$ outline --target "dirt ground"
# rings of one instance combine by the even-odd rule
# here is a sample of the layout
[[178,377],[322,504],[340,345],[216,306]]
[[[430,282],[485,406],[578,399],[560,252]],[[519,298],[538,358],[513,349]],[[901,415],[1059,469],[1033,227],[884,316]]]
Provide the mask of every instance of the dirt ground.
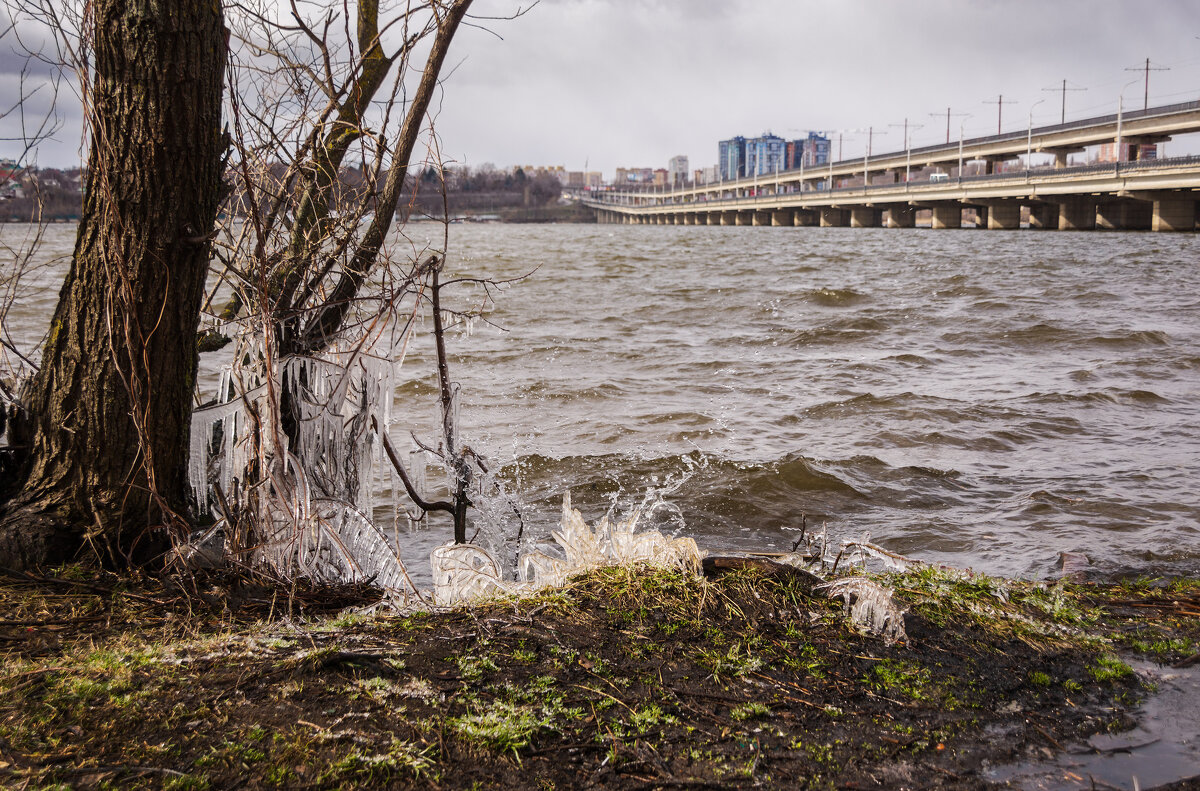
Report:
[[69,568],[52,577],[0,578],[0,784],[14,788],[150,788],[183,789],[336,788],[529,789],[603,788],[976,789],[1005,787],[988,780],[989,766],[1053,754],[1093,733],[1128,728],[1132,708],[1147,691],[1123,659],[1136,656],[1167,664],[1195,663],[1200,646],[1200,583],[1041,586],[927,569],[886,579],[906,607],[906,639],[891,645],[848,624],[841,599],[828,599],[803,576],[741,569],[710,578],[642,567],[595,570],[561,590],[449,611],[401,615],[340,609],[370,597],[367,591],[278,590],[225,579],[201,580],[186,593],[170,581],[121,579]]

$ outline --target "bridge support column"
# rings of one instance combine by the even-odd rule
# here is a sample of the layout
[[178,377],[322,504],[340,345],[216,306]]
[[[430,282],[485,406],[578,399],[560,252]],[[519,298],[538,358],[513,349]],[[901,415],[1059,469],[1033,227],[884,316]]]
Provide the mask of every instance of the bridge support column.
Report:
[[847,210],[836,208],[822,208],[820,211],[820,227],[846,227],[848,223]]
[[753,221],[753,212],[747,211],[737,211],[735,213],[734,224],[738,226],[744,226],[751,225]]
[[754,211],[750,213],[751,215],[751,224],[754,226],[768,226],[772,224],[771,212],[765,211]]
[[1153,203],[1149,201],[1135,200],[1124,200],[1116,202],[1098,205],[1096,224],[1097,228],[1109,230],[1150,230],[1153,222]]
[[947,205],[937,205],[932,208],[932,229],[954,229],[961,228],[962,220],[962,208],[960,204],[956,203]]
[[1059,215],[1058,230],[1094,230],[1096,225],[1096,204],[1091,200],[1082,196],[1063,200],[1059,205]]
[[883,223],[886,228],[915,228],[916,211],[912,206],[892,206],[883,211]]
[[793,224],[796,226],[809,227],[819,225],[819,212],[807,209],[797,209],[794,213]]
[[1020,228],[1021,208],[1019,204],[1002,204],[989,207],[987,216],[986,227],[990,230],[1015,230]]
[[1152,230],[1159,232],[1194,232],[1196,227],[1196,201],[1189,197],[1179,197],[1173,195],[1169,197],[1164,196],[1155,200],[1153,204],[1153,211]]
[[771,226],[792,226],[794,223],[794,210],[776,210],[771,213]]
[[1059,207],[1055,204],[1035,204],[1030,207],[1030,227],[1035,229],[1048,230],[1056,230],[1059,226]]
[[721,212],[720,219],[720,225],[724,226],[735,225],[737,218],[737,212],[731,211]]
[[851,227],[858,228],[879,227],[880,223],[880,211],[872,207],[856,207],[851,210]]

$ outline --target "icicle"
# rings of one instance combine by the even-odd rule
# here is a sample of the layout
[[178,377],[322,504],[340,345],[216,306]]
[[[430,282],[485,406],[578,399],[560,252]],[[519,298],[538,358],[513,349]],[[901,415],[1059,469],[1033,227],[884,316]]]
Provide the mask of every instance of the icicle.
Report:
[[907,639],[904,628],[904,611],[894,602],[892,589],[881,585],[865,577],[852,577],[817,586],[825,591],[830,598],[843,597],[845,608],[851,621],[882,637],[888,644]]
[[415,448],[409,452],[409,470],[410,480],[414,489],[419,496],[424,497],[428,491],[427,478],[427,468],[425,452],[419,448]]

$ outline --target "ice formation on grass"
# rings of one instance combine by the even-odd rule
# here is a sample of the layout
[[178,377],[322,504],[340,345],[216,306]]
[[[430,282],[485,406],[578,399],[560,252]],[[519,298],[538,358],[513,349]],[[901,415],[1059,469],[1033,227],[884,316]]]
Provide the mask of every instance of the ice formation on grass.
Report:
[[893,597],[893,590],[866,577],[859,576],[835,580],[820,586],[830,598],[842,597],[849,619],[856,624],[881,637],[888,643],[907,640],[904,625],[905,610],[898,606]]
[[598,567],[642,562],[669,567],[699,571],[703,554],[692,538],[670,538],[655,530],[636,532],[642,509],[637,509],[626,519],[612,525],[606,515],[593,529],[588,527],[580,512],[572,507],[570,493],[564,494],[560,528],[551,534],[563,551],[564,557],[558,558],[536,550],[521,557],[519,564],[520,580],[503,581],[497,560],[483,548],[467,545],[447,545],[436,549],[430,554],[434,577],[434,602],[440,605],[448,605],[498,593],[530,591],[549,586],[561,586],[569,576]]

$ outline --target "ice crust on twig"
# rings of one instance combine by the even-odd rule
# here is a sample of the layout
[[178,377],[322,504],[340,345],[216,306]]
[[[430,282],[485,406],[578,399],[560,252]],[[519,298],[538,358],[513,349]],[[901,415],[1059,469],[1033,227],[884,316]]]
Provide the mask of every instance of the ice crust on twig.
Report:
[[[259,333],[240,333],[235,364],[221,373],[216,401],[193,412],[188,478],[200,513],[216,513],[227,550],[252,564],[261,564],[286,577],[301,576],[325,582],[372,582],[391,595],[415,592],[402,560],[370,517],[372,483],[381,470],[382,445],[370,427],[373,417],[382,431],[388,431],[398,361],[366,353],[367,342],[345,348],[335,347],[320,355],[272,359]],[[281,394],[287,392],[295,427],[289,442],[283,428]],[[214,496],[218,490],[226,498],[223,504]]]

